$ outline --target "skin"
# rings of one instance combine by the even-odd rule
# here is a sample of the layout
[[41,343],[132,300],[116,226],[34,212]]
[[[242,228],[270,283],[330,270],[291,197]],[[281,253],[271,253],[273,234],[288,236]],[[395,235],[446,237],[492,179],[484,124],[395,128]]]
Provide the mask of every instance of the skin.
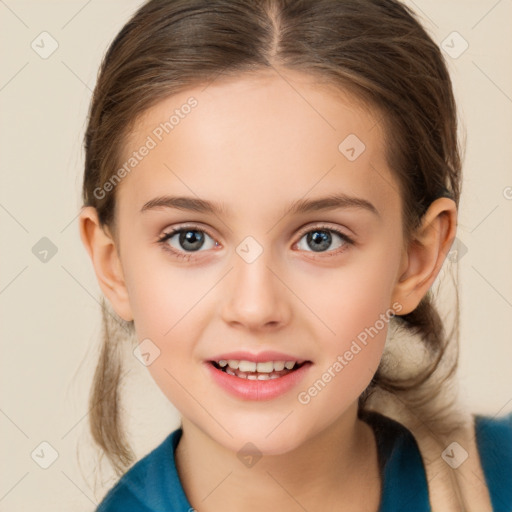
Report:
[[[282,70],[242,76],[191,89],[158,103],[139,118],[125,145],[125,158],[142,145],[155,128],[193,95],[199,103],[117,186],[116,233],[100,228],[94,208],[82,208],[79,229],[103,292],[122,319],[134,321],[138,341],[149,338],[162,352],[148,368],[154,380],[182,415],[183,435],[176,452],[176,464],[186,493],[193,507],[205,512],[219,510],[274,510],[377,510],[381,491],[374,434],[367,424],[357,419],[357,400],[375,373],[385,346],[388,323],[307,405],[299,402],[296,394],[309,388],[348,349],[356,336],[394,306],[400,315],[414,310],[434,281],[456,234],[456,204],[445,197],[432,203],[411,243],[404,243],[398,182],[387,165],[379,116],[348,93],[315,82],[313,78],[295,71]],[[214,384],[202,363],[220,353],[240,349],[251,351],[279,350],[313,362],[304,380],[292,391],[272,400],[257,402],[234,398]],[[295,200],[317,198],[339,192],[371,201],[379,214],[355,207],[288,216],[288,205]],[[165,194],[191,196],[222,203],[235,214],[217,215],[164,208],[139,212],[146,201]],[[206,231],[204,248],[194,252],[179,244],[178,235],[165,243],[193,258],[188,261],[169,254],[157,240],[164,233],[186,222]],[[329,248],[315,253],[305,234],[326,226],[354,238],[350,245],[333,233]],[[355,161],[349,161],[337,148],[348,134],[356,134],[367,148]],[[264,252],[250,265],[236,253],[237,246],[250,234],[261,246]],[[264,455],[252,468],[242,464],[236,454],[249,441]]]

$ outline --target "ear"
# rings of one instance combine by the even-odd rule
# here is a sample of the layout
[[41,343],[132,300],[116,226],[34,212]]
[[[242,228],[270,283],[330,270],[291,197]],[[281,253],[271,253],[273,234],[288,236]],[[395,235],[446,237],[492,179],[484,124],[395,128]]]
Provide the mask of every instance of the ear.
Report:
[[432,203],[423,217],[421,224],[412,236],[408,247],[404,248],[398,280],[393,291],[393,301],[400,303],[402,307],[400,311],[401,315],[409,313],[414,310],[432,285],[436,278],[453,243],[456,234],[457,218],[457,209],[454,201],[445,197],[437,199]]
[[118,315],[126,321],[131,321],[133,318],[119,255],[113,238],[107,230],[101,227],[98,219],[97,210],[93,207],[83,207],[79,216],[79,226],[81,239],[91,259],[100,288]]

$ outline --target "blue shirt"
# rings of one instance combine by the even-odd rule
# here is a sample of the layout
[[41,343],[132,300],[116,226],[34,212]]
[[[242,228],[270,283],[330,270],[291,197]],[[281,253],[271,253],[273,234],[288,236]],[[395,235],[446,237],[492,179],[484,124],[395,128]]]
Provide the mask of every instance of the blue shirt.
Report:
[[[398,422],[376,412],[365,412],[363,418],[375,431],[382,484],[382,490],[379,512],[431,512],[425,468],[417,443],[410,431]],[[174,454],[182,433],[181,427],[169,434],[160,445],[136,463],[127,471],[107,494],[95,512],[193,512],[180,481],[175,464]],[[512,512],[512,412],[506,416],[499,418],[475,415],[475,427],[476,441],[494,512]]]

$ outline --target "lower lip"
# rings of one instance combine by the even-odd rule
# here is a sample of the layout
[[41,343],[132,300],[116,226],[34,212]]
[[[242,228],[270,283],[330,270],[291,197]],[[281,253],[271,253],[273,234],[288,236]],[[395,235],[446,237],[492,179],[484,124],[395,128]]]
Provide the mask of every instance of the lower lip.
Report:
[[234,396],[247,400],[261,401],[274,399],[286,393],[299,384],[313,363],[309,362],[304,363],[301,367],[279,378],[266,380],[249,380],[230,375],[225,372],[218,369],[210,362],[205,362],[206,365],[211,373],[213,379],[219,386]]

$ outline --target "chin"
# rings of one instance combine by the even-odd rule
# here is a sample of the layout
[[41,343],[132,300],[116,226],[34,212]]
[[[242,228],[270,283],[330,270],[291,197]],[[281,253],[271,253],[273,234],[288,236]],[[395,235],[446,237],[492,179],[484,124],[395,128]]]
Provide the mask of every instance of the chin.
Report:
[[259,455],[264,456],[281,455],[289,452],[299,447],[304,441],[303,435],[296,435],[291,431],[289,425],[279,425],[279,421],[274,421],[266,423],[259,423],[255,421],[252,425],[243,427],[232,425],[224,425],[232,437],[225,433],[219,438],[215,436],[216,441],[227,449],[239,455],[243,452],[252,451]]

